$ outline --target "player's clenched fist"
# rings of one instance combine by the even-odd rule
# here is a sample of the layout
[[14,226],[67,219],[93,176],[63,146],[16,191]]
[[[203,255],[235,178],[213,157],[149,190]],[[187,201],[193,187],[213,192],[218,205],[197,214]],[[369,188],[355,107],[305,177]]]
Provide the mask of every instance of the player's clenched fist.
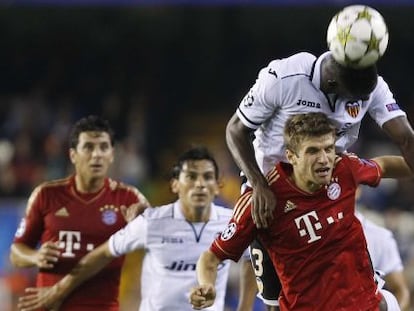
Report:
[[212,306],[214,302],[216,296],[216,292],[213,284],[205,284],[192,288],[190,292],[190,303],[194,309],[198,310],[206,308]]

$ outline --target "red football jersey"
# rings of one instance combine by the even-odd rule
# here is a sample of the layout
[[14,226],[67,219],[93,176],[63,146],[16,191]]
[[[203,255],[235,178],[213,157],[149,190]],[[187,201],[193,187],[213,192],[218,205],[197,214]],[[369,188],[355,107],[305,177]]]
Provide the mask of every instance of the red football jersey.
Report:
[[[40,270],[37,276],[36,286],[50,286],[54,284],[70,271],[83,256],[104,242],[115,232],[122,228],[126,223],[120,210],[121,206],[128,206],[139,201],[140,194],[136,188],[124,184],[107,178],[104,186],[97,194],[79,194],[75,189],[74,175],[69,178],[45,183],[35,189],[29,200],[26,215],[17,231],[14,242],[23,243],[31,247],[35,247],[40,243],[48,241],[59,241],[62,251],[58,262],[53,269],[46,269]],[[99,310],[106,311],[115,311],[119,309],[118,302],[118,289],[123,258],[117,258],[95,276],[77,288],[65,301],[60,310],[81,311]]]
[[[221,259],[238,259],[254,238],[258,238],[267,250],[281,280],[282,288],[279,299],[281,310],[320,311],[369,311],[378,310],[379,298],[376,294],[376,285],[373,278],[373,273],[361,224],[355,215],[355,192],[359,184],[377,185],[381,176],[381,171],[375,162],[360,159],[354,156],[344,156],[337,161],[330,184],[311,194],[297,188],[289,178],[293,168],[287,163],[279,163],[268,175],[268,181],[277,199],[273,222],[268,229],[257,229],[252,221],[251,212],[251,191],[243,194],[236,205],[233,216],[226,230],[212,243],[211,250]],[[260,273],[261,254],[255,254],[256,273]]]

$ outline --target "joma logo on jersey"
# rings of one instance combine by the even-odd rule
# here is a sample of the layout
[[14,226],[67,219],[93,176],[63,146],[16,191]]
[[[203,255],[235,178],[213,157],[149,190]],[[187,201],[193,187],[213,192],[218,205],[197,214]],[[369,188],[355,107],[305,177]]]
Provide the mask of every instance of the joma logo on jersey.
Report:
[[[196,263],[187,263],[184,261],[182,260],[178,260],[180,261],[173,261],[169,266],[165,266],[166,269],[173,271],[195,271],[196,269]],[[217,266],[217,269],[218,271],[222,269],[222,268],[226,266],[226,263],[222,262]]]
[[162,244],[166,243],[175,244],[179,244],[184,243],[184,242],[183,238],[179,237],[169,237],[165,236],[163,237],[162,238],[161,244],[162,242]]
[[321,104],[316,102],[310,101],[299,99],[296,104],[299,106],[304,106],[314,108],[320,109],[321,108]]
[[[322,223],[319,219],[316,211],[313,211],[301,216],[294,219],[296,226],[299,231],[299,235],[302,237],[308,237],[307,244],[312,243],[322,238],[320,235],[317,235],[317,231],[321,230],[323,228]],[[343,218],[344,216],[342,212],[340,212],[334,217],[329,215],[326,219],[326,225],[330,225],[339,223]]]
[[196,263],[187,263],[182,260],[178,261],[175,261],[170,264],[170,265],[165,267],[166,269],[174,271],[195,271],[196,267]]

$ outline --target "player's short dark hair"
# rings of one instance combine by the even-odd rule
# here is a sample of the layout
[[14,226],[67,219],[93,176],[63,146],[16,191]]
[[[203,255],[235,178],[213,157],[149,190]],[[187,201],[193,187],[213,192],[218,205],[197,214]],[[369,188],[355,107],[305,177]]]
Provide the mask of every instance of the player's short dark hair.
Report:
[[378,76],[377,68],[375,64],[361,69],[356,69],[344,66],[340,64],[334,60],[334,64],[338,80],[348,92],[357,96],[364,95],[369,95],[375,88],[377,84]]
[[304,139],[311,137],[319,137],[325,135],[332,134],[335,139],[335,135],[336,131],[334,124],[328,118],[324,113],[318,112],[313,113],[299,114],[290,116],[285,124],[284,131],[284,139],[285,147],[291,151],[296,152]]
[[108,121],[98,116],[94,115],[89,115],[89,116],[82,118],[76,122],[72,128],[69,138],[69,142],[70,148],[76,148],[79,142],[79,137],[81,133],[86,132],[105,132],[109,134],[110,138],[111,145],[114,145],[114,132],[110,125]]
[[189,161],[202,160],[208,160],[213,164],[215,172],[216,180],[219,176],[219,170],[218,165],[214,157],[210,151],[204,146],[196,146],[189,149],[179,156],[176,163],[173,165],[171,173],[171,178],[178,179],[179,175],[182,170],[184,163]]

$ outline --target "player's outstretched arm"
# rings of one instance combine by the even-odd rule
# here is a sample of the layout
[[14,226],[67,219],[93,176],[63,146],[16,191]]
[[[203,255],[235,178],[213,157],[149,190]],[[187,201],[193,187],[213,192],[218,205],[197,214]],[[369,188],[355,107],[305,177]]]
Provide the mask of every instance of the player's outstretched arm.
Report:
[[216,295],[215,285],[217,274],[217,268],[221,261],[214,253],[209,250],[201,254],[197,263],[196,269],[198,282],[199,285],[195,287],[190,290],[190,303],[194,309],[198,310],[206,308],[214,304],[215,299]]
[[226,131],[226,140],[229,150],[238,166],[243,172],[253,187],[252,202],[252,217],[254,222],[258,228],[267,227],[273,216],[273,212],[276,202],[274,195],[269,188],[267,180],[263,175],[256,161],[251,137],[253,130],[245,126],[235,113],[227,124]]
[[399,147],[404,158],[408,164],[414,174],[414,132],[411,125],[406,117],[398,117],[393,119],[392,119],[383,124],[383,129],[392,139]]
[[414,176],[414,174],[411,170],[404,158],[400,156],[383,156],[377,157],[372,159],[379,165],[383,173],[382,178],[405,178]]
[[20,311],[27,311],[36,310],[42,307],[51,310],[58,310],[58,307],[67,296],[78,286],[86,280],[90,278],[97,273],[111,261],[112,261],[113,257],[109,249],[108,242],[105,242],[97,248],[83,257],[72,270],[72,271],[53,286],[48,288],[30,288],[26,289],[26,295],[19,299],[18,307]]

